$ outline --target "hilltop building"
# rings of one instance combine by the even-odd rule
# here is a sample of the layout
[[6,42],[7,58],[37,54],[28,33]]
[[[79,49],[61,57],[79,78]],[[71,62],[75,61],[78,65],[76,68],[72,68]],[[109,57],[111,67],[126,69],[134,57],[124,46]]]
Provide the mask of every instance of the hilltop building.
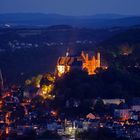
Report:
[[95,71],[96,69],[101,67],[101,62],[100,55],[99,51],[95,56],[93,52],[84,52],[83,50],[80,56],[71,56],[69,52],[67,51],[65,56],[59,57],[57,61],[56,71],[58,76],[60,77],[64,74],[70,71],[71,70],[76,68],[77,69],[83,69],[87,71],[89,75],[91,75],[95,74]]
[[95,74],[95,71],[96,69],[101,67],[101,65],[100,60],[101,62],[100,57],[100,53],[99,52],[95,55],[90,52],[91,53],[84,53],[82,50],[81,57],[82,55],[82,60],[83,64],[82,65],[82,69],[86,69],[87,70],[89,75],[91,75]]

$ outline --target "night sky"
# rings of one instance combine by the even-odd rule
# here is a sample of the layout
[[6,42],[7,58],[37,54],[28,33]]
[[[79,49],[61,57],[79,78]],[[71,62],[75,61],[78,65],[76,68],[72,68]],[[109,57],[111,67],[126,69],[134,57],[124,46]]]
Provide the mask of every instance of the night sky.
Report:
[[66,15],[76,15],[74,16],[81,15],[91,15],[107,13],[112,13],[130,15],[140,15],[140,0],[0,0],[0,13],[16,13],[21,12],[46,13],[54,13]]

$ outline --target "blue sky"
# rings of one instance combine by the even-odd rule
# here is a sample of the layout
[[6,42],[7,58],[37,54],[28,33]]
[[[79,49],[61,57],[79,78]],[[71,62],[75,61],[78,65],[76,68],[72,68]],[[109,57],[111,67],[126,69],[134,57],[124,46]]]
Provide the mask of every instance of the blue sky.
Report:
[[91,15],[103,13],[113,13],[129,15],[140,15],[140,0],[0,0],[0,13],[11,13],[26,12],[30,12],[48,13],[54,13],[66,15]]

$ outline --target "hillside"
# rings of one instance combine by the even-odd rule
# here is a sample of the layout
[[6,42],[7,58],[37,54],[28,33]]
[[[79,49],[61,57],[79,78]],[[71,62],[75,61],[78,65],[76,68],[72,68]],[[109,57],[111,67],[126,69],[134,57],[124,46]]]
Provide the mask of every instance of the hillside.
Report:
[[[0,67],[2,70],[5,80],[10,83],[13,82],[19,82],[23,81],[28,78],[36,75],[42,73],[50,72],[54,72],[55,68],[56,62],[59,56],[65,55],[67,48],[70,48],[71,53],[74,54],[81,52],[81,50],[95,50],[100,49],[103,61],[105,59],[109,65],[115,64],[121,68],[124,64],[127,66],[133,64],[139,63],[140,57],[139,59],[140,53],[140,27],[122,28],[99,29],[75,28],[65,25],[60,25],[58,26],[53,26],[46,28],[20,28],[4,29],[0,29]],[[121,49],[126,43],[128,47],[132,47],[133,53],[129,57],[125,57],[119,56],[121,53]]]
[[101,43],[104,45],[118,45],[123,43],[127,43],[126,42],[130,44],[139,44],[140,42],[140,27],[137,27],[129,29],[124,32],[122,32],[113,36],[107,40]]
[[[112,36],[127,29],[118,28],[108,29],[94,29],[82,28],[78,28],[66,25],[58,25],[56,26],[51,26],[47,28],[10,28],[6,29],[1,28],[0,31],[0,48],[3,49],[12,49],[9,47],[13,46],[14,42],[19,43],[17,44],[24,43],[24,44],[27,43],[37,44],[41,47],[46,46],[50,46],[52,43],[52,46],[56,45],[57,46],[69,46],[69,44],[71,44],[75,46],[75,44],[89,44],[94,46],[98,43],[104,40],[108,39]],[[23,45],[19,47],[23,47],[27,45]],[[10,45],[9,43],[10,41]]]
[[47,28],[19,28],[5,29],[1,28],[0,31],[0,67],[7,82],[15,82],[16,78],[16,82],[20,82],[25,80],[25,79],[41,73],[50,72],[54,72],[56,63],[59,56],[65,55],[67,48],[70,48],[72,54],[76,54],[77,53],[82,51],[80,50],[86,50],[95,48],[98,43],[109,38],[114,35],[121,31],[121,29],[116,29],[118,30],[111,31],[107,29],[98,29],[98,30],[83,28],[74,28],[70,26],[66,25],[60,25],[56,26],[51,26]]

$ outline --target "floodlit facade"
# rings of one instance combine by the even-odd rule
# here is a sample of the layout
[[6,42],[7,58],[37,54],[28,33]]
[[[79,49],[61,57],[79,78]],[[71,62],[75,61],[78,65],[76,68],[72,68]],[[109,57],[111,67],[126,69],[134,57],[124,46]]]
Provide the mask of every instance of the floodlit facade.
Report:
[[81,54],[83,62],[82,68],[87,70],[89,75],[91,75],[95,74],[95,71],[96,69],[101,67],[100,60],[101,62],[100,57],[100,53],[96,53],[98,54],[96,56],[92,55],[87,54],[89,53],[84,53],[82,50],[82,54]]
[[65,73],[69,72],[70,70],[70,66],[68,65],[57,65],[58,75],[60,77]]

